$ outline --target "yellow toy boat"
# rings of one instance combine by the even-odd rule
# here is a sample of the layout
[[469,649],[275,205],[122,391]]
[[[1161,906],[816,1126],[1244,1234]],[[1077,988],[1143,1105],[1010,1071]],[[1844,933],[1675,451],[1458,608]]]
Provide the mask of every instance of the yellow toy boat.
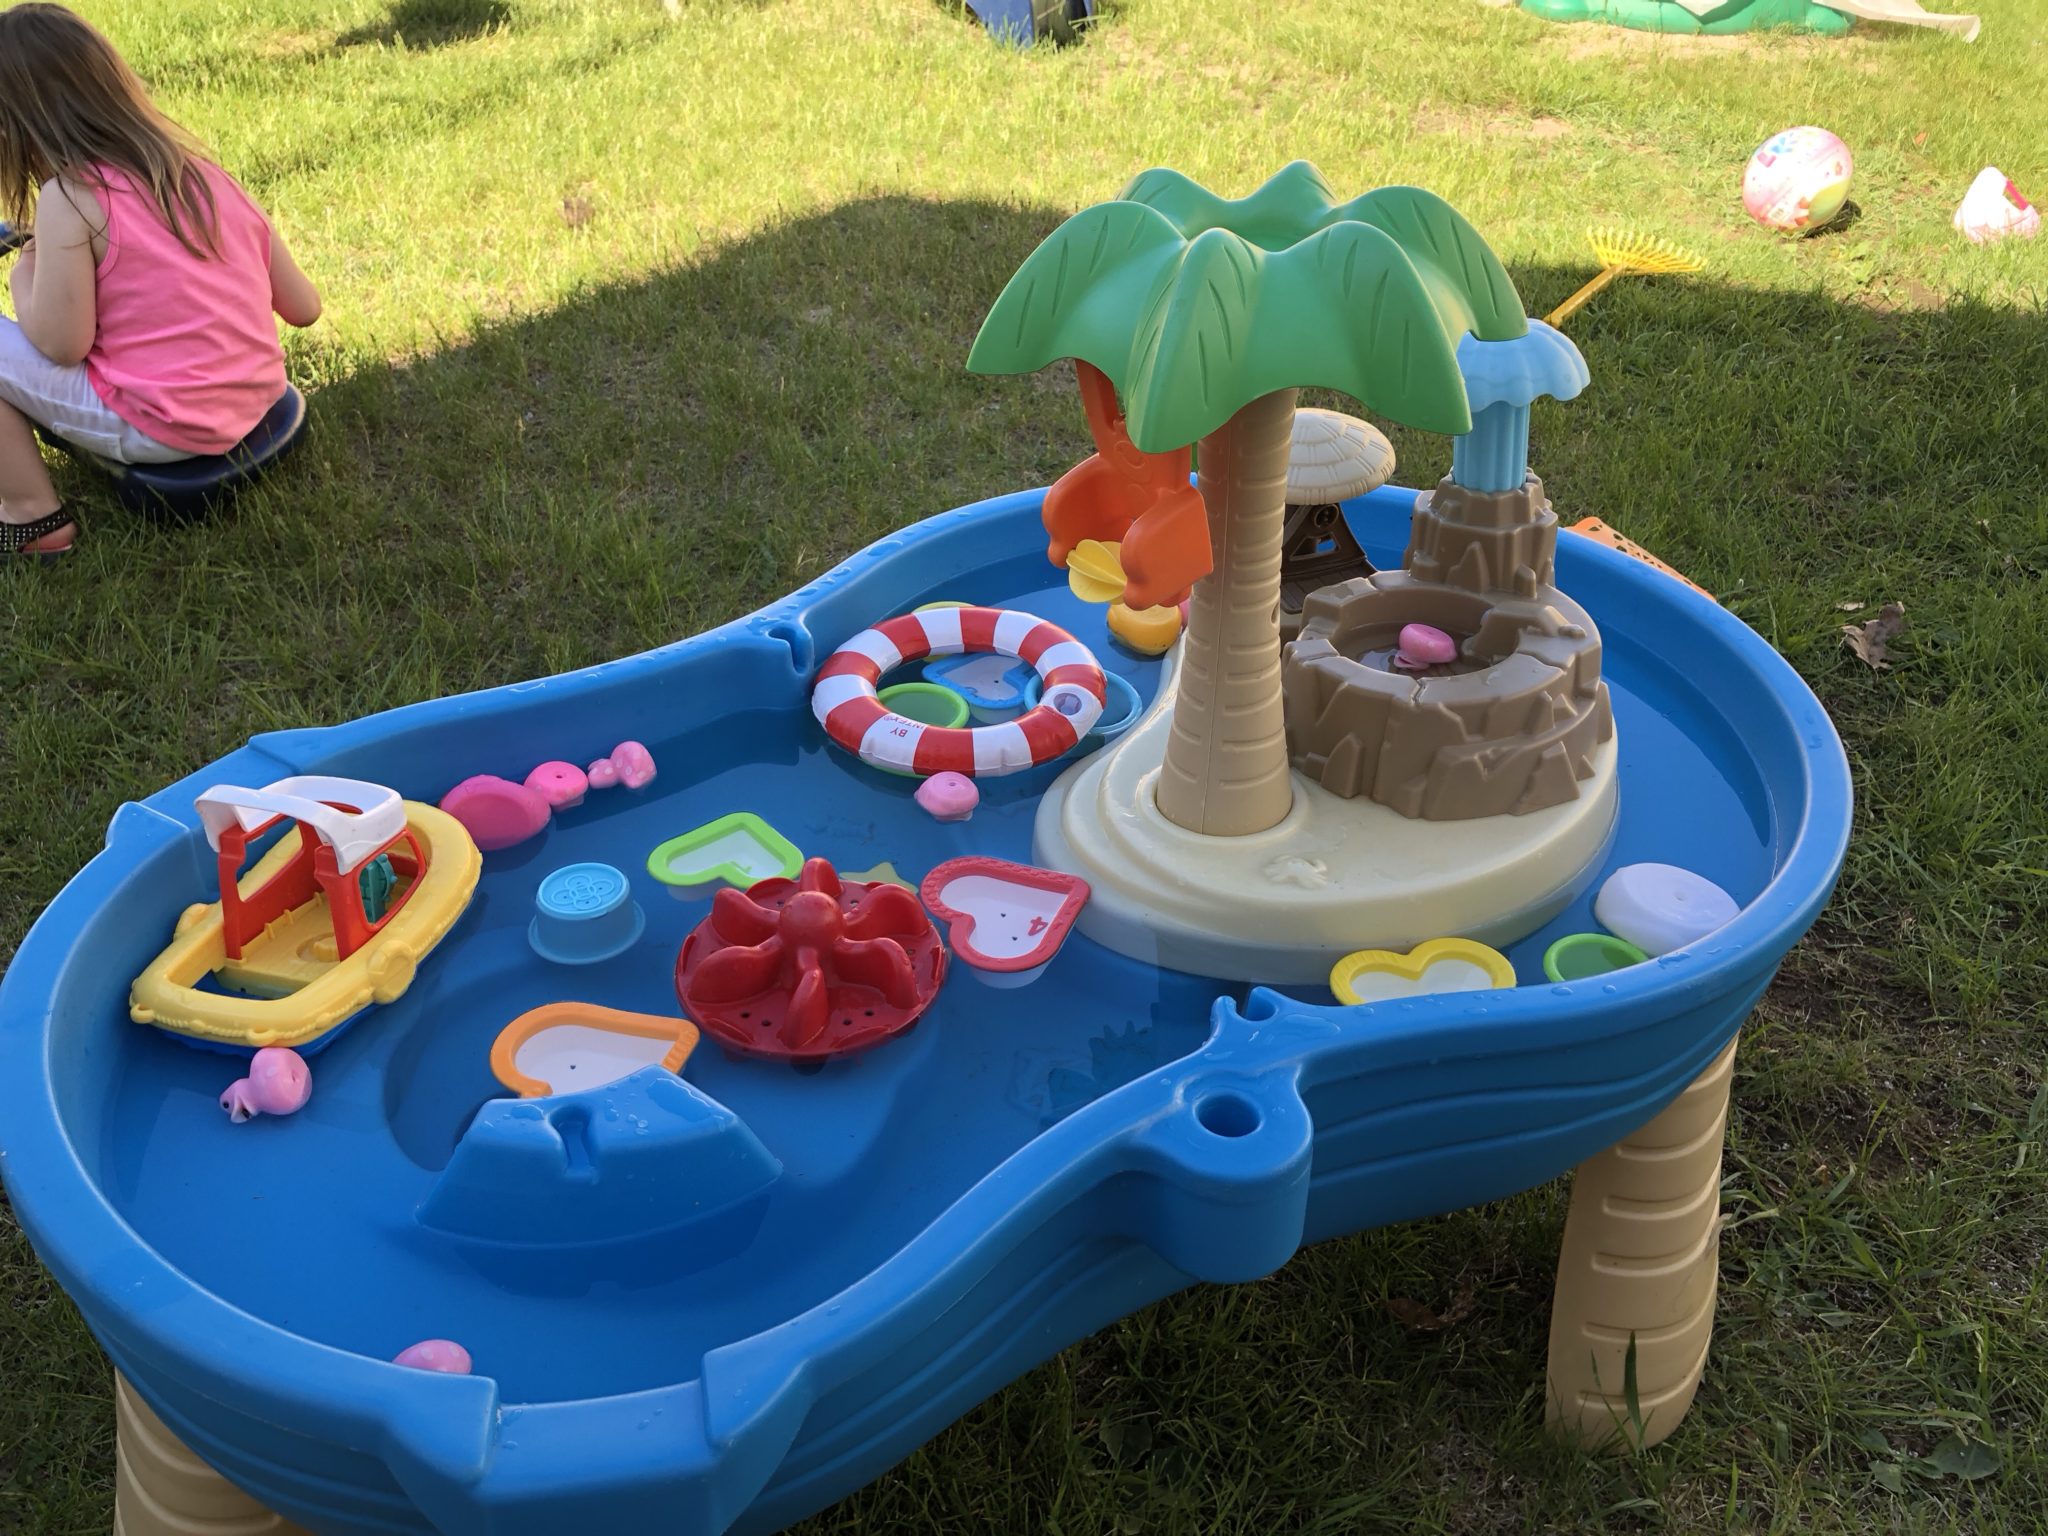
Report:
[[[419,965],[465,910],[481,873],[481,855],[462,824],[434,806],[403,800],[388,787],[332,776],[295,776],[256,790],[224,785],[208,789],[197,801],[203,829],[218,858],[222,901],[188,907],[178,920],[173,940],[139,976],[131,989],[131,1018],[201,1042],[231,1048],[314,1047],[372,1003],[391,1003],[408,989]],[[284,819],[297,824],[241,876],[249,844]]]

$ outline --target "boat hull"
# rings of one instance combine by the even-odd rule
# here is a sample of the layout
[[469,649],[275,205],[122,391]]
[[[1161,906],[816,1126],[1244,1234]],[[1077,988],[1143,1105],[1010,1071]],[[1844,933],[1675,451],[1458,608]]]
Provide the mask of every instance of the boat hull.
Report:
[[[223,914],[219,901],[182,913],[172,940],[137,978],[130,992],[130,1018],[209,1047],[253,1050],[274,1046],[305,1049],[323,1042],[370,1005],[392,1003],[410,987],[419,965],[443,939],[466,908],[481,873],[481,856],[469,835],[453,817],[431,805],[407,801],[406,821],[427,853],[427,868],[405,900],[367,944],[346,958],[313,962],[305,952],[333,933],[321,895],[273,924],[244,959],[245,977],[236,994],[200,988],[202,977],[237,970],[225,955]],[[296,853],[289,835],[266,852],[238,881],[245,897],[261,889]],[[262,995],[265,980],[279,983],[278,995]],[[283,990],[298,975],[304,983]]]

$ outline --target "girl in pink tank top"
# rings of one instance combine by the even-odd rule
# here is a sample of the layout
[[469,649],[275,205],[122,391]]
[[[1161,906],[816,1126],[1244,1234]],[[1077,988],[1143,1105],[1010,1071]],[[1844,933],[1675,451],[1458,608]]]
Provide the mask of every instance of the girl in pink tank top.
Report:
[[37,426],[106,459],[148,464],[225,452],[244,438],[286,390],[285,367],[273,315],[307,326],[320,316],[320,299],[255,201],[150,102],[143,85],[104,37],[61,5],[26,2],[0,12],[0,220],[35,231],[9,275],[15,318],[0,317],[0,553],[58,554],[71,546],[76,523],[60,506],[35,440]]

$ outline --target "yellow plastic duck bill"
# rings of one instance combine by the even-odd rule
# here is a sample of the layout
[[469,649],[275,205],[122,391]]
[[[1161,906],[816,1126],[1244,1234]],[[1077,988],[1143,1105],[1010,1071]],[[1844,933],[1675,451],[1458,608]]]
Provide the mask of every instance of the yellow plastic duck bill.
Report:
[[[481,872],[481,857],[469,834],[453,817],[430,805],[403,800],[388,787],[334,776],[295,776],[256,790],[226,785],[211,787],[196,801],[203,829],[217,857],[222,901],[186,908],[170,943],[137,979],[131,991],[131,1018],[193,1039],[231,1047],[304,1046],[322,1039],[372,1003],[392,1003],[409,988],[419,963],[448,932],[467,905]],[[243,875],[239,874],[251,842],[285,820],[295,824]]]

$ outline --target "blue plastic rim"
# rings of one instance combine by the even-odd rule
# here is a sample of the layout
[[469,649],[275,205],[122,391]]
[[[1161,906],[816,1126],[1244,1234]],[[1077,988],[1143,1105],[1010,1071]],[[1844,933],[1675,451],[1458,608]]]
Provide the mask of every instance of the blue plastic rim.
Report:
[[[656,757],[694,764],[637,797],[598,797],[555,825],[548,847],[618,868],[682,827],[750,806],[850,874],[887,860],[911,880],[964,848],[1029,863],[1035,801],[1059,766],[988,781],[972,824],[934,824],[909,792],[827,746],[807,707],[812,670],[856,631],[941,591],[1033,611],[1106,648],[1104,624],[1047,566],[1038,491],[963,508],[899,533],[774,606],[708,634],[584,672],[257,740],[113,817],[104,850],[49,904],[0,984],[0,1172],[21,1225],[119,1368],[177,1435],[271,1508],[330,1536],[547,1536],[619,1522],[652,1530],[772,1532],[844,1496],[1053,1351],[1191,1282],[1254,1279],[1310,1241],[1489,1201],[1552,1178],[1646,1122],[1718,1054],[1831,892],[1850,828],[1848,767],[1826,715],[1790,668],[1737,617],[1616,551],[1561,537],[1559,580],[1600,622],[1621,747],[1622,805],[1610,866],[1657,859],[1696,869],[1742,902],[1737,919],[1692,948],[1575,984],[1542,980],[1543,950],[1593,926],[1588,895],[1508,952],[1521,986],[1354,1008],[1142,968],[1074,936],[1035,986],[1002,993],[953,976],[914,1032],[807,1076],[698,1050],[681,1080],[655,1070],[634,1091],[703,1099],[643,1113],[633,1094],[493,1105],[486,1046],[511,1018],[568,990],[526,944],[537,875],[518,850],[487,856],[478,898],[399,1001],[370,1012],[322,1057],[320,1093],[252,1158],[217,1108],[221,1062],[126,1020],[126,987],[212,876],[191,801],[207,785],[317,772],[380,778],[423,800],[539,739],[586,761],[644,722]],[[709,908],[665,901],[634,961],[579,972],[573,996],[630,1012],[674,1014],[673,948]],[[694,1164],[693,1135],[736,1141],[735,1122],[761,1144],[712,1190],[636,1174],[591,1207],[572,1192],[639,1151]],[[1415,493],[1387,489],[1346,508],[1375,564],[1398,561]],[[468,1378],[405,1370],[388,1357],[429,1335],[458,1339],[478,1361]],[[518,1205],[501,1185],[454,1186],[532,1161],[554,1203]],[[412,1219],[436,1195],[491,1240]],[[1141,697],[1157,690],[1158,663],[1119,659]]]

